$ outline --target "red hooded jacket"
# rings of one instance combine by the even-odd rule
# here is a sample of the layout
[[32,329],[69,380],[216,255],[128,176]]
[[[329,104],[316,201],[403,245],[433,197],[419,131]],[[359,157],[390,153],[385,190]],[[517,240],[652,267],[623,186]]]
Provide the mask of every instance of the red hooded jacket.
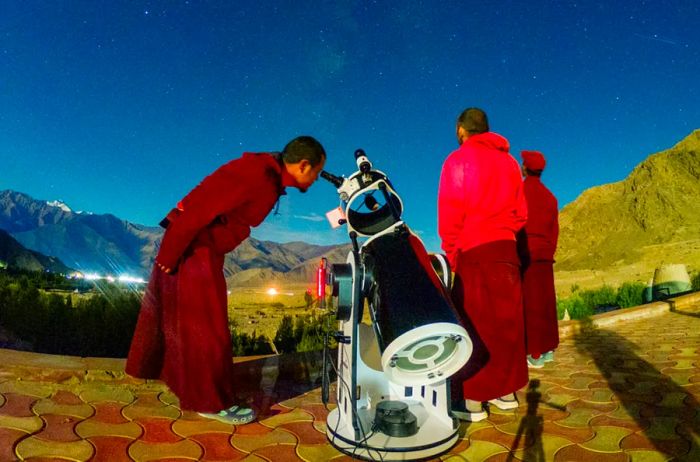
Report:
[[467,250],[485,243],[502,240],[516,240],[516,234],[524,225],[527,218],[527,209],[519,164],[509,153],[509,143],[504,137],[492,132],[470,136],[460,147],[449,155],[443,164],[438,193],[438,231],[442,241],[442,247],[454,268],[458,250]]

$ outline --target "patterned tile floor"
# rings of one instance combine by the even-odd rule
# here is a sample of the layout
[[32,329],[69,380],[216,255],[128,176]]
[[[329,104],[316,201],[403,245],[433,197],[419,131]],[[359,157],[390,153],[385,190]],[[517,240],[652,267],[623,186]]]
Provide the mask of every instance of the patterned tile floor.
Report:
[[[111,461],[193,460],[212,461],[338,461],[351,460],[328,444],[324,433],[327,411],[321,403],[320,392],[310,365],[318,360],[312,356],[260,358],[235,364],[243,382],[255,385],[245,395],[262,412],[259,422],[234,428],[179,409],[177,399],[161,382],[136,380],[123,374],[123,360],[64,357],[0,350],[0,461],[29,460]],[[459,443],[436,460],[455,461],[700,461],[700,302],[690,307],[644,319],[626,321],[565,338],[556,353],[556,361],[539,370],[530,370],[530,386],[518,394],[521,405],[515,412],[493,411],[486,421],[461,425]]]

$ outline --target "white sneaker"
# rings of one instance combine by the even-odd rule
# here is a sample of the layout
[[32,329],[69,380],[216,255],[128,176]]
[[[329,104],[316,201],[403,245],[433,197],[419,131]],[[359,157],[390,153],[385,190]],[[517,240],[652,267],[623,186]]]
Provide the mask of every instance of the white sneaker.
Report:
[[519,404],[515,395],[512,393],[502,397],[490,400],[488,402],[493,405],[502,410],[510,410],[518,408]]
[[217,413],[198,413],[200,416],[216,420],[225,423],[233,425],[243,425],[252,422],[257,418],[254,409],[235,405]]
[[486,419],[488,415],[481,402],[467,399],[463,402],[458,403],[452,407],[452,414],[459,419],[470,422],[478,422]]

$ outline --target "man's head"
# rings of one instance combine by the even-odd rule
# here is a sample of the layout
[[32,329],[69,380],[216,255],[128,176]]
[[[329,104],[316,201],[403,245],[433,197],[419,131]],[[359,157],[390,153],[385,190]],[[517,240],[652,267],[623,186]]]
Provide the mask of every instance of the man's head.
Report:
[[540,177],[546,165],[546,161],[544,156],[541,152],[537,151],[521,151],[522,164],[523,172],[526,176],[535,176]]
[[299,136],[288,143],[285,147],[281,155],[286,170],[295,180],[300,191],[305,192],[315,182],[325,163],[326,159],[326,154],[324,149],[320,143],[314,138],[310,136]]
[[460,115],[457,120],[456,131],[457,138],[460,145],[469,137],[473,135],[484,133],[489,131],[488,119],[486,113],[482,110],[478,108],[466,108]]

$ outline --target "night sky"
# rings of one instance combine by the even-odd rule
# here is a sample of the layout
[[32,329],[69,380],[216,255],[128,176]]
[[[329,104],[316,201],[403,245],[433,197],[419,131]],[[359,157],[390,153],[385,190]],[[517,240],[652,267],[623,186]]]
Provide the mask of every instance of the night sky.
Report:
[[[326,170],[346,176],[354,171],[353,151],[362,146],[377,168],[387,173],[404,201],[406,222],[436,251],[436,192],[442,160],[456,147],[455,120],[464,107],[477,106],[488,111],[492,130],[509,138],[516,159],[522,149],[542,150],[549,160],[543,179],[564,206],[589,187],[622,179],[649,154],[669,148],[700,125],[700,1],[623,2],[343,1],[149,1],[46,1],[0,0],[0,188],[24,192],[40,200],[63,200],[74,210],[109,213],[136,223],[155,225],[182,196],[215,168],[245,151],[279,151],[289,139],[304,133],[320,139],[330,156]],[[319,181],[305,196],[294,189],[282,201],[279,215],[270,217],[252,236],[282,242],[346,243],[345,230],[331,230],[323,216],[339,202],[332,185]]]

